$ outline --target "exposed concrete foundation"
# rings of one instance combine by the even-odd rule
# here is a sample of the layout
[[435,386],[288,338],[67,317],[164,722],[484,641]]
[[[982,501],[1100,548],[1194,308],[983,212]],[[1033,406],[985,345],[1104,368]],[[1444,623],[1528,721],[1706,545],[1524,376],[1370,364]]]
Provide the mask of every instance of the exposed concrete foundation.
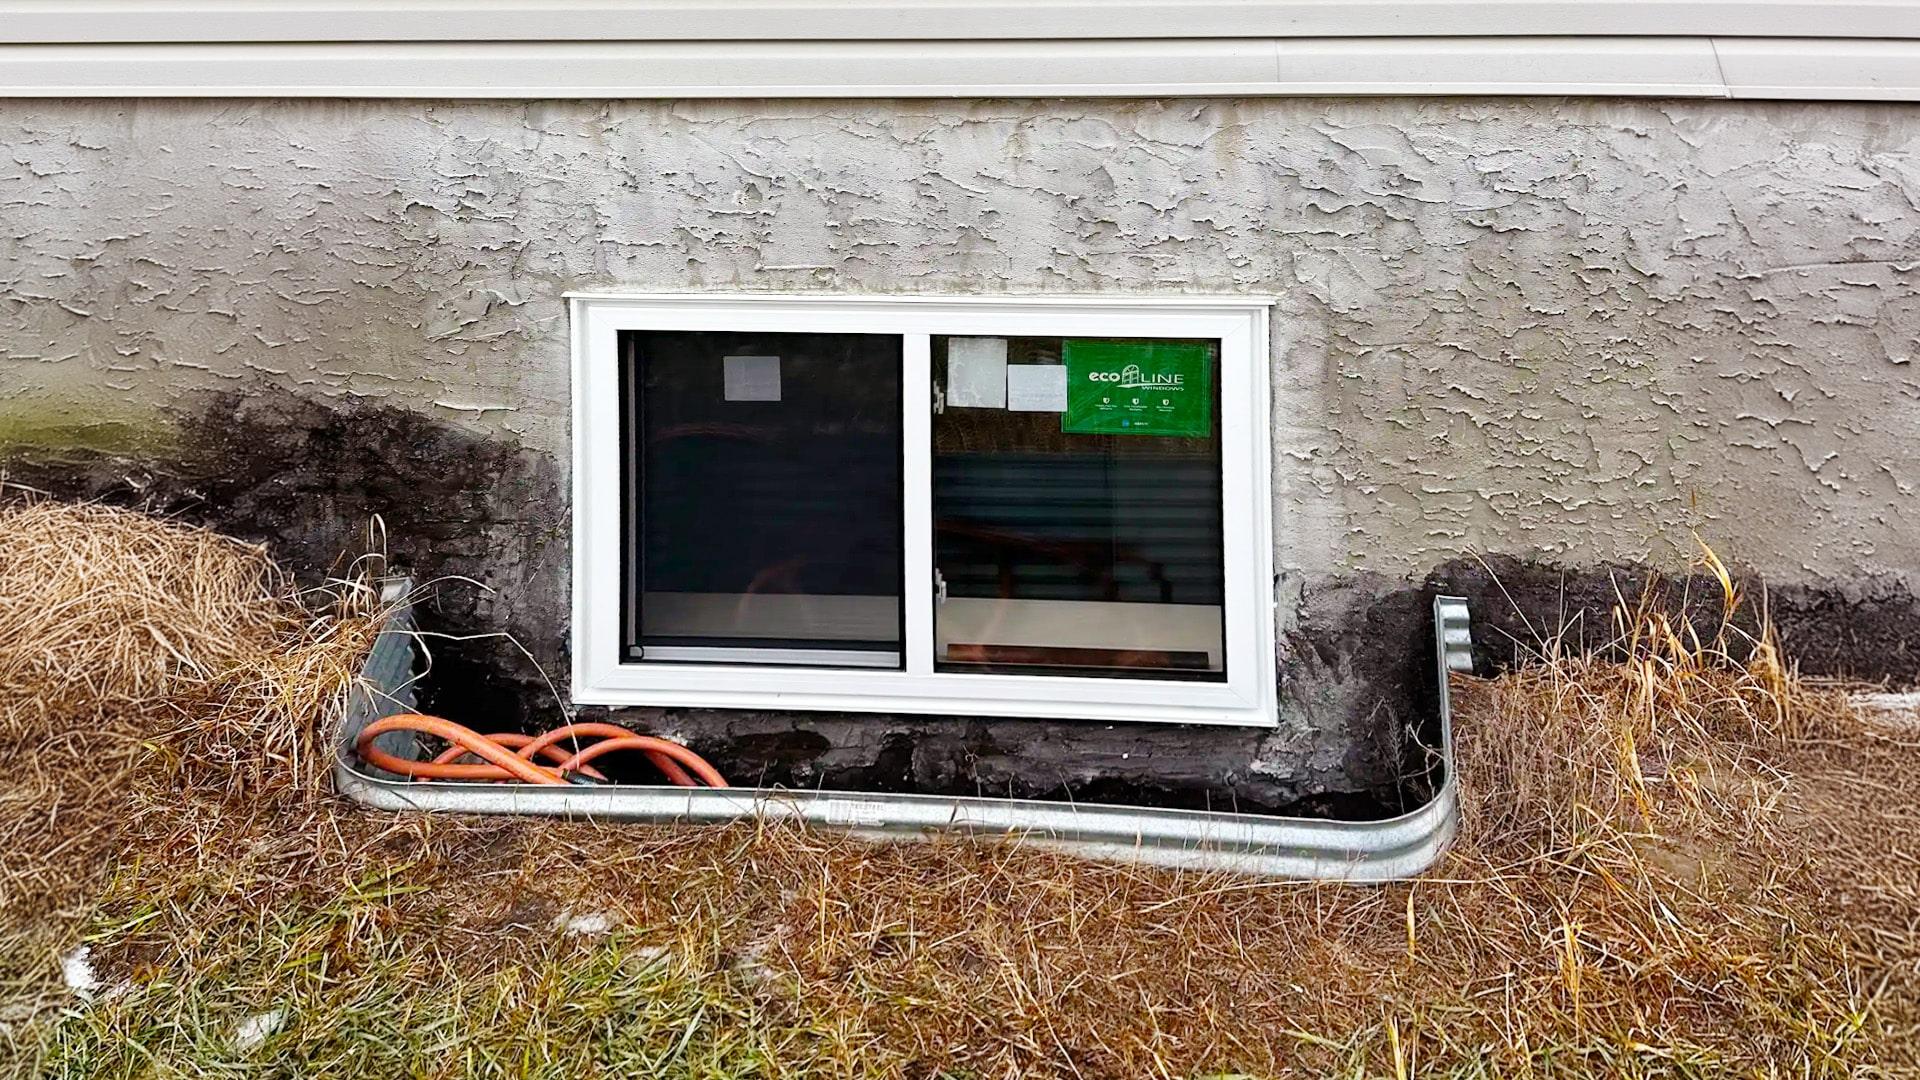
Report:
[[[1369,101],[749,103],[11,102],[0,112],[0,466],[19,482],[164,506],[260,539],[309,572],[363,548],[370,514],[385,521],[391,553],[419,574],[472,576],[493,591],[448,583],[421,616],[451,634],[509,631],[562,679],[568,578],[566,289],[879,292],[1239,292],[1275,294],[1273,380],[1283,726],[1270,732],[955,719],[666,712],[632,718],[688,739],[738,774],[771,782],[1267,806],[1380,804],[1411,769],[1401,733],[1423,719],[1426,594],[1436,586],[1474,598],[1486,660],[1510,659],[1513,599],[1537,628],[1578,612],[1600,633],[1616,577],[1676,566],[1697,527],[1733,563],[1764,576],[1788,644],[1810,669],[1913,681],[1920,402],[1920,110],[1900,106],[1406,99]],[[434,706],[469,718],[551,719],[542,677],[500,638],[442,644]]]

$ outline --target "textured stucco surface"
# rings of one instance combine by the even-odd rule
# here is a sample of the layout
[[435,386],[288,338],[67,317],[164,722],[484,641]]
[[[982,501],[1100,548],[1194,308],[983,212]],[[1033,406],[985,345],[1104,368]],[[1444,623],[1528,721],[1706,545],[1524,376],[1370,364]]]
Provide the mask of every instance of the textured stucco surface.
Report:
[[[562,642],[568,336],[562,291],[593,288],[943,292],[1244,292],[1274,295],[1276,541],[1293,720],[1239,767],[1326,784],[1382,766],[1363,738],[1398,701],[1338,650],[1308,646],[1298,634],[1361,626],[1373,600],[1478,552],[1575,567],[1671,562],[1696,525],[1739,562],[1781,583],[1908,594],[1920,564],[1920,108],[1872,105],[1393,99],[1364,101],[694,103],[10,102],[0,106],[0,441],[13,467],[83,458],[96,480],[109,462],[137,488],[207,450],[236,400],[397,414],[506,455],[513,491],[469,477],[467,502],[436,516],[444,542],[457,547],[460,515],[490,522],[455,566],[502,588],[476,618],[515,629],[551,660]],[[311,514],[309,541],[337,536]]]

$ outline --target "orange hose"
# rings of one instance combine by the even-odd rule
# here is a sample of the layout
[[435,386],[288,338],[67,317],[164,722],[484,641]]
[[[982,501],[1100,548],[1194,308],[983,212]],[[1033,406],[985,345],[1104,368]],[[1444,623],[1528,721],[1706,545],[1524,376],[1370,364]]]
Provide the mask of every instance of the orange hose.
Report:
[[[446,720],[421,714],[407,713],[389,716],[375,721],[362,730],[356,742],[356,749],[362,758],[376,767],[405,775],[441,778],[462,778],[481,766],[439,765],[399,758],[375,747],[372,740],[387,731],[410,730],[434,734],[463,747],[522,781],[547,786],[561,785],[567,783],[557,771],[534,765],[474,731]],[[443,774],[438,770],[459,770]]]
[[[552,729],[531,740],[518,749],[519,756],[530,760],[537,753],[563,765],[569,756],[555,744],[584,735],[611,738],[639,737],[638,733],[613,724],[593,722],[583,722]],[[694,786],[694,780],[674,759],[668,752],[647,748],[645,752],[650,761],[676,786]]]
[[[486,738],[509,749],[520,751],[534,740],[534,736],[512,732],[486,733]],[[432,759],[432,764],[441,765],[454,763],[473,752],[461,745],[455,744]],[[554,746],[545,746],[538,751],[538,755],[556,764],[563,762],[570,756],[566,751]],[[587,767],[579,771],[595,780],[603,781],[607,778],[595,768]],[[529,753],[521,752],[517,755],[531,760]],[[505,779],[509,777],[501,770],[498,778]],[[486,769],[498,769],[489,764]]]
[[[570,724],[536,737],[512,733],[483,734],[441,718],[408,712],[381,718],[368,725],[356,739],[356,751],[369,765],[416,779],[517,781],[550,786],[568,783],[566,775],[573,772],[603,780],[604,776],[586,762],[615,750],[640,750],[677,786],[696,786],[696,779],[718,789],[729,786],[716,769],[688,748],[664,739],[636,734],[616,725],[595,723]],[[440,736],[454,745],[430,761],[405,759],[378,749],[373,742],[380,734],[401,729]],[[556,743],[583,735],[602,740],[569,756]],[[557,766],[541,766],[532,761],[536,755],[558,762]],[[457,760],[470,754],[482,759],[482,763],[462,763]]]
[[711,765],[687,748],[663,739],[649,736],[631,735],[603,740],[575,754],[559,767],[563,771],[579,768],[586,762],[609,752],[626,749],[653,750],[673,756],[683,764],[710,787],[725,788],[729,785]]
[[[495,765],[480,763],[438,764],[394,757],[375,749],[364,756],[368,763],[390,772],[395,772],[416,780],[496,781],[520,781],[519,777]],[[551,773],[563,782],[557,771],[545,766],[540,766],[541,771]]]

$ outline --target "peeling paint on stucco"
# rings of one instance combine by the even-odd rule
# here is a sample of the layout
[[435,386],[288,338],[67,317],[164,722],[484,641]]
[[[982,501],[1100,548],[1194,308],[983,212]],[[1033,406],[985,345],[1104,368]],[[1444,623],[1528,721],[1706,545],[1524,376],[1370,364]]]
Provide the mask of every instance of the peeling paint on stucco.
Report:
[[[15,101],[0,105],[0,434],[83,429],[95,416],[165,434],[219,392],[272,389],[327,403],[393,406],[551,458],[563,476],[568,443],[568,326],[562,291],[585,289],[882,292],[1239,292],[1275,295],[1272,372],[1282,630],[1311,626],[1339,583],[1407,581],[1475,552],[1578,566],[1671,562],[1697,525],[1739,563],[1783,582],[1920,579],[1920,506],[1920,109],[1895,105],[1543,100],[418,103],[354,101]],[[1337,757],[1348,719],[1311,722],[1294,741]],[[1326,717],[1344,709],[1330,674]]]

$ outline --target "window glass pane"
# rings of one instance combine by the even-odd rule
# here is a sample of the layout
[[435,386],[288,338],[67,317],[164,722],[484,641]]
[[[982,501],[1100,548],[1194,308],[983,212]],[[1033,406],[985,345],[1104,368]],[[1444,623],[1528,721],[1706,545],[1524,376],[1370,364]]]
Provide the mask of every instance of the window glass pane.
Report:
[[1225,680],[1223,562],[1217,342],[1136,339],[936,337],[931,341],[937,397],[933,431],[933,510],[940,595],[935,607],[935,659],[940,670]]
[[642,660],[901,665],[901,339],[885,335],[632,331],[622,335],[627,411],[628,643]]

